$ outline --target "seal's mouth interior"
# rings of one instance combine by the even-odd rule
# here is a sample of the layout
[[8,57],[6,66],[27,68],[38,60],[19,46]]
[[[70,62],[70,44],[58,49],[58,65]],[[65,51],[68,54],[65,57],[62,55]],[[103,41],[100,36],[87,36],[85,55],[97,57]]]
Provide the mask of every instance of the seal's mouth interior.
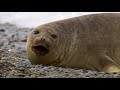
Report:
[[40,45],[36,46],[33,46],[32,49],[36,55],[40,55],[44,56],[49,53],[49,49],[47,47]]

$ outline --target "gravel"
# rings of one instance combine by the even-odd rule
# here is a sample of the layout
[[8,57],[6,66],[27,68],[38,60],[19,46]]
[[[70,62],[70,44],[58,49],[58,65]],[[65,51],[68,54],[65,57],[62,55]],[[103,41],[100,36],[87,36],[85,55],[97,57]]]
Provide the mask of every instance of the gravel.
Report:
[[31,65],[31,64],[27,58],[26,55],[26,45],[27,37],[29,33],[32,29],[33,28],[19,28],[15,25],[8,23],[4,23],[6,24],[0,24],[0,77],[3,78],[120,78],[120,73],[109,73],[93,71],[89,70],[85,70],[76,68],[66,68],[50,66],[38,65]]

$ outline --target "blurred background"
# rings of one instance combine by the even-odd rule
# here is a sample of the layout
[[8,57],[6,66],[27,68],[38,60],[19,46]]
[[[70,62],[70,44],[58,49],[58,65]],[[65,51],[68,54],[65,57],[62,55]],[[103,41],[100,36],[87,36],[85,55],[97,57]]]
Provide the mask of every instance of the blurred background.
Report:
[[[79,16],[88,14],[99,13],[109,13],[107,12],[0,12],[0,23],[4,23],[8,22],[12,24],[15,24],[19,27],[25,27],[32,28],[42,24],[47,23],[49,22],[63,19],[68,18]],[[120,12],[115,12],[118,13]]]

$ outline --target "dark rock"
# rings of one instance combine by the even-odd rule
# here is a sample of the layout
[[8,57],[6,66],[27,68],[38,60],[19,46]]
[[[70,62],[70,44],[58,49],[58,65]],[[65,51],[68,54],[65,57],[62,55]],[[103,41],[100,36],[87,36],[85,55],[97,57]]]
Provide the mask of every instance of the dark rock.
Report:
[[27,42],[27,39],[23,39],[23,40],[20,41],[22,42]]
[[18,76],[21,77],[25,77],[27,75],[19,73]]
[[5,32],[5,30],[4,29],[0,29],[0,32]]

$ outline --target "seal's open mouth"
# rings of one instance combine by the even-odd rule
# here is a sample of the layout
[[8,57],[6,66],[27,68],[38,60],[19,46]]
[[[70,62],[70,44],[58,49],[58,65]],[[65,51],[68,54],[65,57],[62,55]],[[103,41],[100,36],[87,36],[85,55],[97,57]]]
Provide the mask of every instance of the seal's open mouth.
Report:
[[35,54],[41,56],[41,55],[44,56],[49,53],[49,49],[47,47],[40,45],[36,45],[38,46],[32,46],[32,50],[33,50]]

